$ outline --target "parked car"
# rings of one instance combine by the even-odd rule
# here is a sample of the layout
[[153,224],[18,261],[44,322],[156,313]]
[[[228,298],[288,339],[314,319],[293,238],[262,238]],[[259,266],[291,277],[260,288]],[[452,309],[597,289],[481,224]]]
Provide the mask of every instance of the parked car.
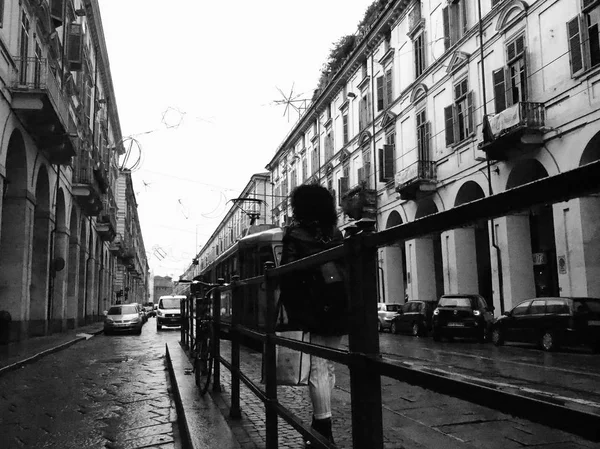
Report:
[[159,297],[156,313],[156,322],[157,330],[161,330],[163,326],[181,326],[181,300],[187,298],[182,295],[167,295]]
[[155,316],[155,312],[154,308],[153,303],[146,303],[143,307],[148,318]]
[[135,305],[141,318],[142,318],[142,322],[145,323],[147,322],[148,318],[146,311],[142,305],[138,303],[131,303]]
[[600,298],[572,297],[547,297],[526,300],[518,304],[511,310],[506,312],[494,321],[492,328],[492,340],[495,345],[501,345],[506,341],[537,343],[546,351],[551,351],[562,345],[588,345],[596,352],[600,352]]
[[378,303],[378,327],[379,333],[386,329],[390,329],[392,320],[397,314],[398,310],[401,308],[402,304],[398,303]]
[[435,306],[435,302],[429,301],[412,300],[402,305],[396,316],[392,318],[391,325],[391,332],[395,334],[402,332],[406,333],[410,333],[414,336],[426,336],[431,329],[433,313]]
[[106,335],[117,332],[132,332],[137,334],[141,334],[143,325],[143,321],[138,308],[136,304],[123,304],[111,306],[108,311],[105,311],[104,328],[104,332]]
[[455,337],[467,337],[476,338],[482,342],[486,341],[491,331],[491,325],[494,319],[493,313],[493,306],[489,306],[484,298],[477,294],[451,294],[449,295],[442,295],[433,313],[432,328],[432,336],[435,341],[440,341],[443,336],[451,340]]

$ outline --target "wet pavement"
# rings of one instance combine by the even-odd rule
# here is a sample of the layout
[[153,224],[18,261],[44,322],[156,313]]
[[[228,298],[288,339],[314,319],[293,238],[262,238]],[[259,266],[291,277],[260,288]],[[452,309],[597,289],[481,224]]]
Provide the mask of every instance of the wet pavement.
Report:
[[[241,419],[230,419],[229,414],[231,379],[226,367],[221,368],[222,392],[199,398],[189,371],[189,359],[179,344],[179,330],[157,331],[151,318],[140,335],[103,336],[100,323],[65,333],[37,338],[0,348],[0,448],[194,448],[229,448],[258,449],[266,446],[264,405],[243,383],[241,389]],[[414,448],[490,448],[507,449],[529,447],[548,449],[570,449],[595,448],[600,445],[570,434],[466,402],[382,377],[384,439],[385,449]],[[496,348],[474,344],[432,345],[428,340],[381,333],[380,340],[383,353],[476,375],[478,368],[485,377],[497,366],[496,376],[517,376],[543,387],[545,378],[559,383],[559,374],[565,375],[568,380],[579,379],[578,394],[597,391],[594,387],[597,360],[584,354],[545,355],[512,348]],[[348,369],[337,365],[337,385],[333,395],[334,434],[339,448],[352,448],[351,407]],[[307,387],[278,387],[278,401],[306,423],[310,422],[311,410]],[[243,348],[240,361],[244,373],[260,387],[261,354]],[[280,418],[279,423],[279,448],[303,448],[302,437]],[[222,341],[222,356],[230,358],[230,342]],[[497,358],[496,349],[507,353],[507,357]],[[545,374],[540,373],[540,366],[555,370]],[[171,354],[166,359],[166,346]]]
[[165,341],[180,339],[177,331],[157,334],[151,318],[144,328],[141,336],[131,335],[104,336],[101,332],[101,324],[91,325],[69,333],[31,339],[20,344],[5,346],[0,351],[0,445],[3,449],[32,448],[99,448],[122,449],[146,448],[177,449],[182,448],[175,402],[165,361]]

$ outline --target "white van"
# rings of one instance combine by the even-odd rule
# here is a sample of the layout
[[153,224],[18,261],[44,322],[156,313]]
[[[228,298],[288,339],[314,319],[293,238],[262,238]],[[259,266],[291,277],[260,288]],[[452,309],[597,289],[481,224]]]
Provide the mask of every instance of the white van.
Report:
[[181,310],[180,308],[181,300],[186,298],[186,296],[180,295],[169,295],[167,296],[161,296],[159,299],[156,310],[156,321],[157,331],[162,329],[162,326],[181,326]]

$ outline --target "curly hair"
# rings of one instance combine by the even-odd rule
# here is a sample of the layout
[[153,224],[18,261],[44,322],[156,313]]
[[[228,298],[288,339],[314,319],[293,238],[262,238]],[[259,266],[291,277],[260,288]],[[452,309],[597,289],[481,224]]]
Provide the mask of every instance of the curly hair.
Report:
[[329,190],[322,186],[317,184],[304,184],[295,188],[291,194],[291,204],[293,213],[293,217],[296,221],[305,223],[314,222],[318,223],[320,227],[327,228],[337,225],[337,214],[333,197]]

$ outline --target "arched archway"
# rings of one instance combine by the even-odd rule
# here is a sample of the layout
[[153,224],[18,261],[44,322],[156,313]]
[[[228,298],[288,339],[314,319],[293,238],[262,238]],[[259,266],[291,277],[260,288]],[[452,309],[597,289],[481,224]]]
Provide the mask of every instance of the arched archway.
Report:
[[590,141],[586,146],[584,150],[580,159],[579,166],[584,165],[595,161],[600,160],[600,133],[597,133]]
[[[404,242],[398,242],[381,249],[381,257],[384,269],[380,271],[379,276],[382,278],[380,284],[382,287],[382,291],[380,295],[385,302],[396,303],[404,303],[406,295],[406,278],[407,274],[406,263],[406,256]],[[395,210],[390,213],[386,221],[385,230],[395,226],[401,225],[403,221],[398,211]]]
[[34,212],[32,253],[31,266],[30,307],[30,336],[45,335],[48,331],[48,322],[51,312],[51,306],[49,301],[50,235],[54,219],[50,210],[50,187],[48,175],[45,166],[40,166],[35,186],[35,195],[36,203]]
[[[447,231],[442,234],[442,250],[444,257],[444,284],[446,293],[479,293],[492,305],[493,295],[492,278],[490,258],[490,245],[488,231],[488,224],[486,220],[482,220],[471,226]],[[477,182],[470,180],[461,185],[455,197],[454,207],[484,198],[485,194],[482,188]]]
[[[405,243],[405,248],[407,264],[407,291],[409,300],[437,301],[443,292],[443,262],[442,258],[440,234],[436,233],[431,235],[409,240]],[[431,196],[418,201],[417,209],[415,216],[415,220],[434,214],[438,212],[438,208]]]
[[[510,238],[506,244],[506,250],[509,263],[513,268],[514,274],[509,273],[509,278],[513,279],[509,288],[514,290],[516,284],[520,284],[519,294],[512,298],[514,306],[514,301],[529,296],[560,296],[558,277],[553,207],[548,205],[531,208],[528,214],[507,217],[507,234]],[[513,168],[508,178],[506,188],[509,189],[547,177],[549,173],[540,162],[534,159],[530,159],[521,162]]]
[[14,130],[10,137],[7,148],[6,163],[6,175],[3,179],[2,186],[2,213],[0,231],[0,294],[0,310],[6,310],[11,314],[12,320],[10,340],[20,340],[27,332],[29,312],[29,265],[31,234],[31,228],[34,205],[28,189],[28,163],[25,144],[20,131]]

